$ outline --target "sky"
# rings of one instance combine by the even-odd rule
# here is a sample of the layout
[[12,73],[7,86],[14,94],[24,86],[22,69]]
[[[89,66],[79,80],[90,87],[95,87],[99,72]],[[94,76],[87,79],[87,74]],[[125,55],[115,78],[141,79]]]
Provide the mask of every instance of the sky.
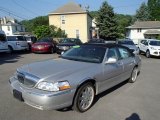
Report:
[[[69,2],[72,1],[77,2],[75,3],[80,4],[83,6],[81,7],[89,6],[89,11],[94,11],[99,10],[100,7],[105,0],[1,0],[0,9],[0,17],[9,16],[13,17],[19,20],[20,21],[25,19],[28,20],[38,16],[42,16],[47,15],[51,12],[55,10],[59,7],[60,7]],[[147,0],[107,0],[108,3],[113,7],[115,12],[121,14],[126,14],[133,15],[137,12],[136,11],[140,6],[142,2],[146,2],[147,4]]]

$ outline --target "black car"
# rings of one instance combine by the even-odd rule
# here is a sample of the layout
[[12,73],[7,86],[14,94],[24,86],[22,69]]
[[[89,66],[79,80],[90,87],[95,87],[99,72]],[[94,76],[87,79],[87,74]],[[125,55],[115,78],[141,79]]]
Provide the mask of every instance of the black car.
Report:
[[72,47],[76,45],[81,45],[82,43],[80,39],[74,38],[64,38],[60,40],[59,43],[58,45],[57,43],[57,54],[61,54],[61,53],[66,51]]
[[112,43],[116,43],[116,40],[108,40],[93,38],[95,39],[91,39],[86,43],[91,44],[101,44]]

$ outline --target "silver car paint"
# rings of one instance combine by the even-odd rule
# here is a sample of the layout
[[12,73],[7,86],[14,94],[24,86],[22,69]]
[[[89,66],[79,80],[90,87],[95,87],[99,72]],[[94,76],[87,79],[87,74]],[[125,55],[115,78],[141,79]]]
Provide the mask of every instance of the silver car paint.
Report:
[[24,99],[24,102],[36,108],[45,110],[52,109],[56,109],[66,107],[72,105],[73,98],[77,88],[80,84],[86,81],[86,80],[93,79],[96,81],[96,94],[98,94],[104,91],[109,88],[114,86],[130,77],[131,73],[132,69],[133,71],[134,66],[138,65],[140,71],[141,61],[139,56],[131,57],[124,60],[118,60],[117,63],[113,64],[105,64],[106,58],[104,58],[103,62],[98,64],[99,63],[93,63],[81,62],[63,59],[61,58],[53,60],[53,59],[45,61],[37,62],[31,64],[25,65],[18,69],[16,70],[22,73],[28,73],[40,79],[36,79],[37,84],[41,81],[47,81],[54,82],[67,80],[72,88],[70,90],[55,92],[49,92],[41,90],[39,90],[35,87],[31,88],[28,88],[20,84],[16,78],[14,77],[10,78],[11,90],[15,89],[21,92]]

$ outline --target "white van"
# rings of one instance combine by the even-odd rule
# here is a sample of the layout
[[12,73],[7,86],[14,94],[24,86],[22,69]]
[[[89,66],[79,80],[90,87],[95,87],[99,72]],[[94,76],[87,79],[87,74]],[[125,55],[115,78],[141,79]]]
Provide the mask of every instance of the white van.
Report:
[[5,33],[2,31],[0,31],[0,52],[8,52],[8,45]]
[[21,35],[9,35],[11,36],[7,36],[9,50],[10,52],[14,51],[29,50],[28,44],[25,37]]

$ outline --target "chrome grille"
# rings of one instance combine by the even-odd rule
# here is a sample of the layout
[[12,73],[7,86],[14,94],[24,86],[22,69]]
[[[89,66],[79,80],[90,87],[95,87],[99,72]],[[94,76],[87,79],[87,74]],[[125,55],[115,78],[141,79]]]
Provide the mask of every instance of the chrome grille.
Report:
[[19,82],[20,83],[25,86],[30,88],[35,86],[36,83],[37,82],[30,79],[27,79],[31,77],[28,77],[22,73],[17,73],[17,78]]

